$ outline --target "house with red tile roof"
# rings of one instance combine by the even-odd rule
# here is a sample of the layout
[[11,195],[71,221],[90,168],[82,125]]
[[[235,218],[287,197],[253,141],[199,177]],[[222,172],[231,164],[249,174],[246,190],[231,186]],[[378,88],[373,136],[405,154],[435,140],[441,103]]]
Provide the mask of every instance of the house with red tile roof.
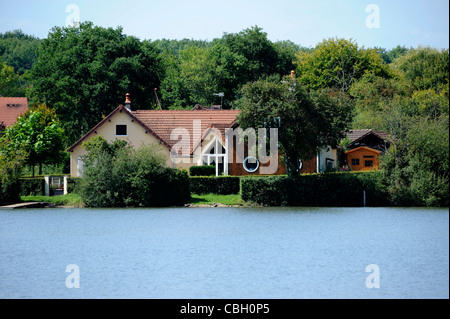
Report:
[[125,140],[133,147],[137,148],[144,144],[150,144],[159,145],[161,153],[165,155],[167,159],[166,165],[170,167],[187,169],[194,165],[201,165],[216,164],[217,170],[219,170],[219,162],[223,163],[217,174],[227,174],[225,143],[225,136],[226,130],[235,126],[239,110],[225,110],[221,109],[197,107],[192,110],[131,110],[131,102],[128,94],[124,105],[120,105],[67,150],[70,154],[71,177],[81,176],[83,167],[83,158],[87,153],[82,146],[82,143],[97,135],[101,135],[109,142],[116,140]]
[[18,117],[22,114],[28,111],[28,101],[26,97],[0,97],[0,125],[5,125],[3,126],[8,127],[16,123]]
[[[170,167],[188,169],[192,166],[205,165],[215,165],[217,175],[284,174],[286,170],[278,153],[278,148],[271,159],[259,162],[260,158],[252,158],[252,152],[247,143],[243,149],[237,150],[238,143],[242,143],[243,138],[233,134],[238,130],[237,118],[240,110],[226,110],[216,107],[207,108],[198,106],[191,110],[131,110],[130,94],[126,94],[125,105],[120,105],[75,143],[66,150],[70,153],[70,173],[72,177],[78,177],[82,175],[83,165],[83,157],[88,154],[81,144],[91,138],[98,135],[102,136],[110,143],[117,139],[126,141],[133,147],[137,148],[144,144],[159,145],[160,151],[167,159],[166,165]],[[337,157],[329,150],[331,154],[320,152],[317,158],[304,162],[301,173],[312,173],[321,170],[320,158]],[[333,163],[338,162],[333,159]]]

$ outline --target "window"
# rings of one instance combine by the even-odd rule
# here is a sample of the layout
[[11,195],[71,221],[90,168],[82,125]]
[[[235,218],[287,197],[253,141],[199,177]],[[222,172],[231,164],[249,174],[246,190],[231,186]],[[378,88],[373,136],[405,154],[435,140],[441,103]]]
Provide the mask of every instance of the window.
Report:
[[326,158],[326,170],[330,170],[333,169],[334,163],[334,159],[328,158]]
[[127,125],[116,125],[116,136],[126,136],[127,134]]
[[374,158],[374,156],[365,156],[367,155],[363,156],[365,158]]
[[365,167],[373,167],[373,160],[366,160],[365,163]]
[[243,163],[243,166],[246,171],[250,173],[253,173],[257,171],[259,167],[259,160],[252,156],[250,156],[246,158]]
[[360,165],[359,160],[360,159],[352,159],[352,165]]
[[82,157],[78,157],[77,160],[77,175],[78,177],[82,177],[83,175],[84,162]]

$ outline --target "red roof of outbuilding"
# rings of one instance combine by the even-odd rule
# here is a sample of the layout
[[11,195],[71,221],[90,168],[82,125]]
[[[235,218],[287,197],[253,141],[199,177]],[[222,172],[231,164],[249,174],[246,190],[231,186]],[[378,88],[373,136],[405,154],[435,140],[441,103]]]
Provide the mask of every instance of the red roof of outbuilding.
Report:
[[16,123],[17,119],[21,114],[25,113],[28,109],[28,102],[26,97],[0,97],[0,123],[3,122],[6,127],[10,126]]

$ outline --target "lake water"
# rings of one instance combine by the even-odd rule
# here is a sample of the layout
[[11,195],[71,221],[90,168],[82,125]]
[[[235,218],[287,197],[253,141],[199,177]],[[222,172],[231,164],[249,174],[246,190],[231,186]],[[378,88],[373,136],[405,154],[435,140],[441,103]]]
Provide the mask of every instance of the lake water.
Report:
[[[449,209],[350,208],[198,208],[140,209],[55,209],[0,210],[0,298],[134,298],[229,299],[376,298],[449,298]],[[78,283],[80,288],[67,288]]]

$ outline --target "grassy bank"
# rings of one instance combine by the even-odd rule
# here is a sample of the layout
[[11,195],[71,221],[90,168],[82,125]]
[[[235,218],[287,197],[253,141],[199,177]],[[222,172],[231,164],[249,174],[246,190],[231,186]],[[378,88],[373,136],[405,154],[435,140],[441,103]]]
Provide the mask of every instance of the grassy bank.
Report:
[[44,202],[51,203],[58,206],[82,206],[82,201],[81,196],[80,196],[76,194],[66,194],[68,195],[50,196],[21,196],[21,200],[24,202]]
[[[210,194],[200,195],[192,194],[189,204],[194,205],[215,205],[213,204],[232,206],[241,206],[245,204],[242,200],[240,194],[232,195],[224,195]],[[52,196],[21,196],[21,200],[24,202],[46,202],[51,203],[58,206],[84,206],[80,195],[74,194],[66,194],[68,195]]]
[[241,206],[245,204],[242,200],[239,194],[226,195],[210,194],[206,194],[202,195],[192,194],[190,202],[191,205],[212,205],[216,204],[220,205],[237,206]]

